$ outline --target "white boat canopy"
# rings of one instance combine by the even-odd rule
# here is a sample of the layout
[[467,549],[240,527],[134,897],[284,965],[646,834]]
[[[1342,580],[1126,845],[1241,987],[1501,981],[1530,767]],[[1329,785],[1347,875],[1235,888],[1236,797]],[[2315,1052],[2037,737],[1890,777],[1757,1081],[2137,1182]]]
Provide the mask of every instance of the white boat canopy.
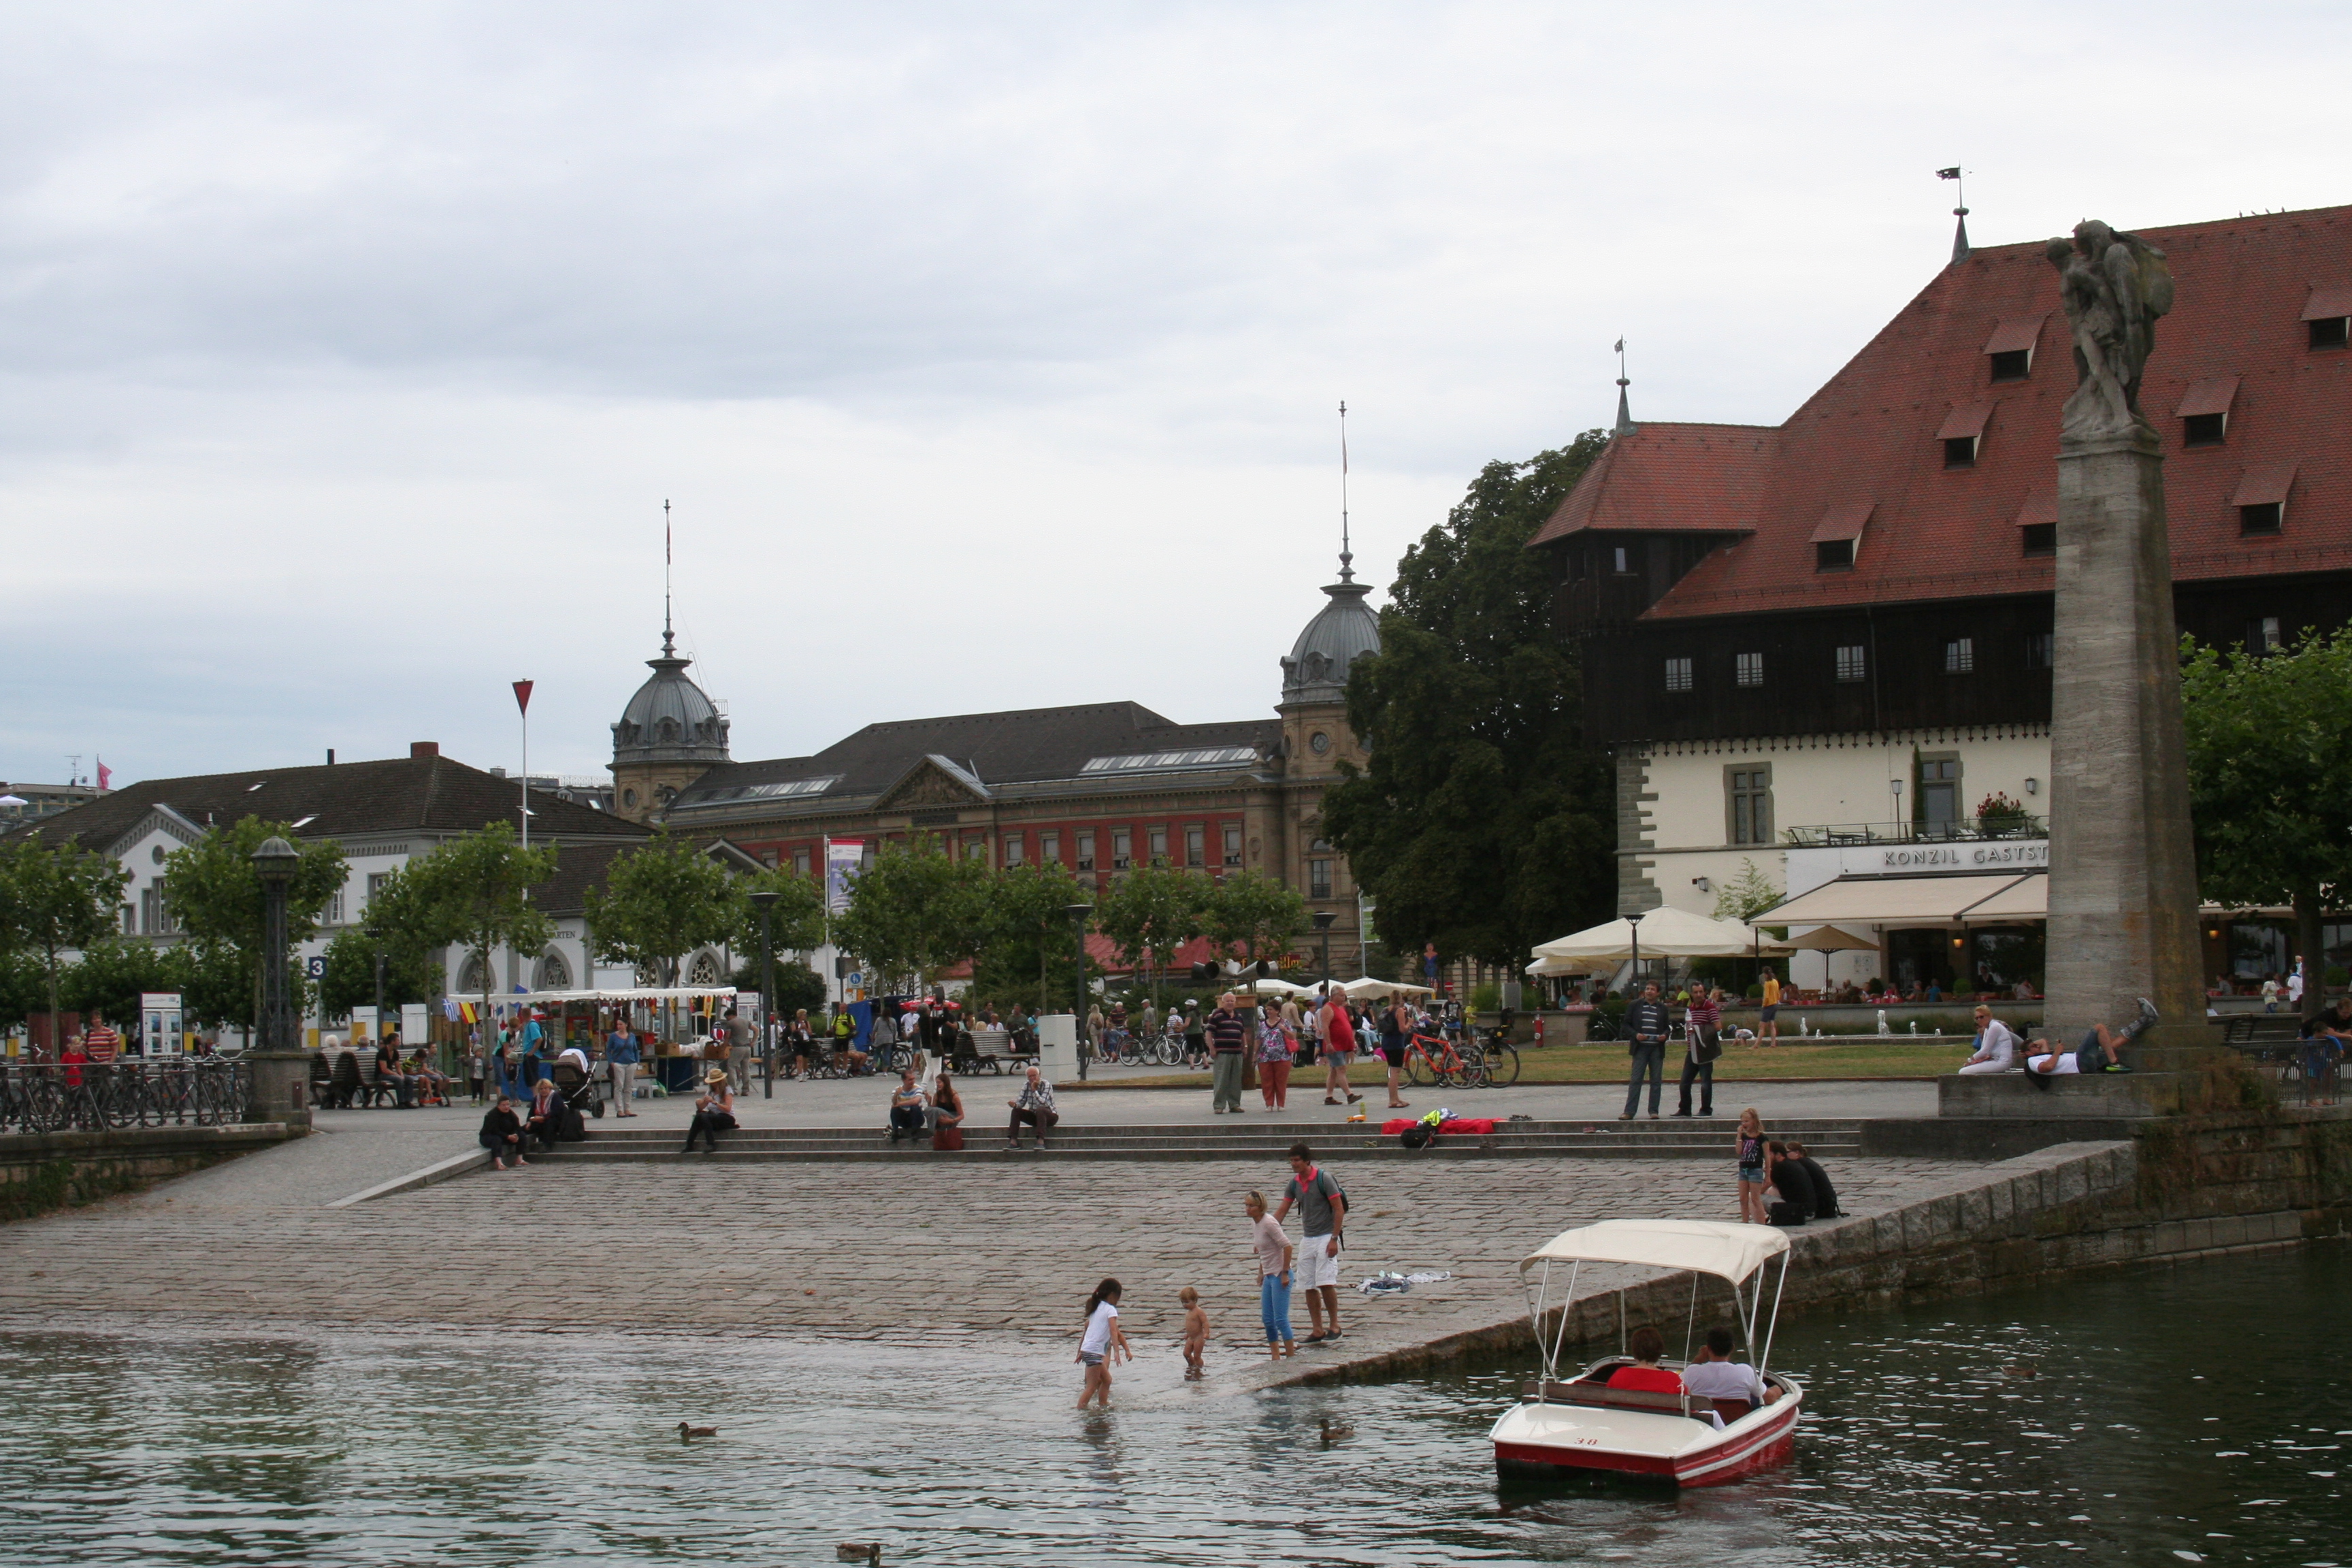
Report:
[[1606,1262],[1685,1270],[1710,1275],[1739,1286],[1772,1258],[1786,1254],[1790,1245],[1786,1233],[1773,1226],[1718,1222],[1659,1219],[1605,1220],[1567,1231],[1521,1260],[1520,1270],[1552,1262]]

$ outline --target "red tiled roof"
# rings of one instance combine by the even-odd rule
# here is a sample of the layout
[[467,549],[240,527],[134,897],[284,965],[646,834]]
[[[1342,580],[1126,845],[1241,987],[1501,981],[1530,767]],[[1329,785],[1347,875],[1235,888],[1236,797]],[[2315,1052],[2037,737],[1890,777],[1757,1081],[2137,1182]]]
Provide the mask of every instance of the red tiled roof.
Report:
[[1584,530],[1638,531],[1744,531],[1752,528],[1780,433],[1761,426],[1660,423],[1641,425],[1612,440],[1559,510],[1529,542],[1538,545]]
[[[1650,423],[1612,443],[1531,543],[1586,529],[1748,532],[1710,553],[1645,613],[1648,619],[2051,588],[2053,559],[2021,555],[2015,528],[2047,517],[2036,492],[2053,489],[2060,408],[2076,384],[2054,273],[2039,242],[1982,249],[1945,269],[1779,429]],[[2170,258],[2179,303],[2159,324],[2140,400],[2165,440],[2169,532],[2176,577],[2188,581],[2352,567],[2352,352],[2310,350],[2302,322],[2313,300],[2352,299],[2352,206],[2140,231]],[[1811,545],[1825,514],[1871,501],[1870,544],[1850,571],[1818,573]],[[2191,387],[2235,379],[2226,445],[2183,449],[2177,416]],[[2258,477],[2274,489],[2283,472],[2294,491],[2280,536],[2242,538],[2236,506],[2242,483]],[[1977,404],[1989,405],[1989,426],[1973,467],[1946,469],[1937,432]],[[2035,346],[2029,380],[1990,383],[1989,351]]]

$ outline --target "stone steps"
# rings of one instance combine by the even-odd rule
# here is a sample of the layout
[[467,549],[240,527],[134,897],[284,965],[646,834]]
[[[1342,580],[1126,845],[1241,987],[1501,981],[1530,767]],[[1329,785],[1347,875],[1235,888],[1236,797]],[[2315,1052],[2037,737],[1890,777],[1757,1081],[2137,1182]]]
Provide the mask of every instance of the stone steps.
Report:
[[[1734,1122],[1693,1121],[1650,1122],[1536,1121],[1507,1123],[1491,1135],[1448,1135],[1420,1150],[1409,1150],[1372,1123],[1283,1122],[1062,1127],[1055,1132],[1045,1157],[1069,1159],[1281,1162],[1295,1141],[1349,1158],[1536,1158],[1730,1160]],[[730,1163],[902,1160],[974,1160],[1009,1157],[999,1124],[967,1129],[967,1149],[942,1153],[919,1142],[891,1142],[883,1129],[740,1129],[723,1135],[719,1152],[693,1157]],[[593,1126],[586,1142],[560,1145],[552,1156],[573,1163],[679,1159],[684,1132],[678,1130],[604,1130]],[[1860,1122],[1822,1121],[1775,1124],[1774,1135],[1797,1138],[1821,1157],[1852,1158],[1860,1153]],[[1039,1157],[1025,1137],[1022,1156]]]

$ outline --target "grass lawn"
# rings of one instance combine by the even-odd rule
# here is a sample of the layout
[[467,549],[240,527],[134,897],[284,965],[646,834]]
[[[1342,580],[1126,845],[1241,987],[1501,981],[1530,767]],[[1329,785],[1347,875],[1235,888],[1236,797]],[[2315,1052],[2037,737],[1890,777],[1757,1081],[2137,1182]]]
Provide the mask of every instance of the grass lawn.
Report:
[[[1928,1079],[1949,1073],[1968,1058],[1972,1043],[1965,1038],[1939,1044],[1870,1041],[1814,1044],[1786,1043],[1769,1048],[1729,1045],[1715,1065],[1717,1081],[1822,1079]],[[1520,1083],[1623,1082],[1629,1068],[1625,1045],[1612,1042],[1572,1047],[1522,1047]],[[1085,1088],[1194,1088],[1207,1081],[1206,1072],[1174,1072],[1091,1082]],[[1350,1081],[1360,1086],[1385,1082],[1384,1067],[1360,1062],[1351,1068]],[[1294,1076],[1294,1086],[1321,1083],[1321,1069],[1308,1067]],[[1669,1081],[1679,1072],[1679,1058],[1670,1058],[1664,1066]],[[1082,1086],[1060,1083],[1056,1092]]]

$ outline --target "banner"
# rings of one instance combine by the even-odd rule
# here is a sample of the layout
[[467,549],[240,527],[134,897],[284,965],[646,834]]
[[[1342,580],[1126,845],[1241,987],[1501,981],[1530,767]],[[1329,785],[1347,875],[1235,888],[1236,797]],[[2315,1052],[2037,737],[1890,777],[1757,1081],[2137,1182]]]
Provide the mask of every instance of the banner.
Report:
[[829,915],[838,916],[845,912],[850,902],[850,888],[862,861],[864,844],[862,840],[829,840],[825,842],[825,883],[826,905]]

